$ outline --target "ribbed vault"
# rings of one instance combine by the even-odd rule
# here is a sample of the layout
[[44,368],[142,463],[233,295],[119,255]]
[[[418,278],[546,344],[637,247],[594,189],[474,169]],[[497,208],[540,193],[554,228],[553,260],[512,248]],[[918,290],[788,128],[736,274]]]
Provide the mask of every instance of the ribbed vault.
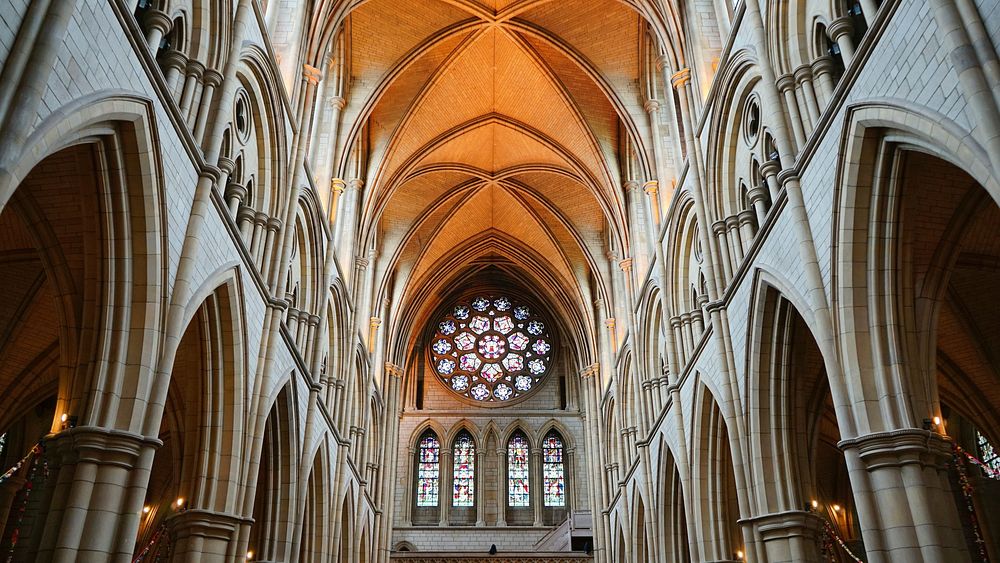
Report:
[[424,303],[431,295],[440,298],[453,284],[490,265],[501,266],[522,283],[533,283],[578,331],[572,338],[584,359],[593,357],[593,299],[608,292],[607,254],[626,257],[629,240],[623,182],[651,178],[651,150],[643,146],[648,120],[638,91],[648,22],[633,6],[615,0],[519,1],[373,0],[330,8],[331,17],[343,21],[343,36],[329,39],[344,45],[347,82],[345,111],[337,145],[343,148],[337,168],[347,177],[360,153],[366,163],[359,229],[363,244],[377,253],[376,295],[390,300],[388,359],[401,362],[417,333],[412,322],[426,313]]

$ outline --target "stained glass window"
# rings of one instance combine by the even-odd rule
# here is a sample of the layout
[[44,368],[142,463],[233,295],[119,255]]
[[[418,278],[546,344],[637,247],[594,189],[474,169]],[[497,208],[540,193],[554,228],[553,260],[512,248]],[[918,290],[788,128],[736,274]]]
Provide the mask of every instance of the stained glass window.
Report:
[[529,481],[530,477],[528,457],[529,453],[527,438],[522,434],[515,434],[508,444],[508,506],[513,507],[526,507],[530,506],[529,489]]
[[1000,472],[1000,454],[991,442],[981,433],[977,429],[976,433],[977,443],[977,447],[979,451],[979,456],[985,465],[995,471]]
[[543,445],[543,476],[544,506],[551,507],[562,507],[566,505],[565,494],[565,474],[563,458],[563,445],[561,440],[555,432],[550,432],[545,438]]
[[475,445],[471,436],[466,432],[462,432],[456,440],[453,449],[454,464],[453,479],[453,507],[470,507],[474,505],[475,487]]
[[526,395],[535,390],[551,366],[553,345],[546,322],[529,306],[515,301],[508,296],[476,295],[454,305],[437,323],[437,329],[429,345],[431,363],[439,378],[455,393],[485,403],[504,403]]
[[417,475],[417,507],[434,507],[438,505],[439,478],[439,465],[440,445],[436,437],[432,434],[427,434],[421,440],[419,445]]

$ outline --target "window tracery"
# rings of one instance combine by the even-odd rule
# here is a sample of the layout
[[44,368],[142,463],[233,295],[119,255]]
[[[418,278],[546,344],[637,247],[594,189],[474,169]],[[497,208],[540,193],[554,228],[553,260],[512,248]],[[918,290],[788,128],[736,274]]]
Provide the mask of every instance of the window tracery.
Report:
[[438,497],[440,470],[440,445],[436,437],[432,434],[427,434],[421,440],[419,446],[417,474],[417,507],[436,507],[438,503]]
[[562,507],[566,506],[565,489],[565,471],[563,457],[563,443],[558,435],[553,431],[547,434],[543,443],[543,477],[544,507]]
[[463,431],[456,440],[453,449],[454,462],[453,473],[453,507],[474,507],[475,491],[475,462],[476,450],[474,442],[471,436],[468,432]]
[[530,491],[529,482],[530,476],[528,456],[529,452],[527,438],[522,434],[518,433],[511,438],[508,444],[508,507],[528,507],[530,503]]
[[996,472],[1000,472],[1000,454],[986,436],[977,430],[976,435],[977,447],[980,459],[989,468]]
[[502,403],[525,396],[534,390],[551,366],[552,339],[545,322],[528,306],[503,295],[479,295],[468,301],[459,302],[439,322],[430,346],[430,352],[433,368],[443,383],[455,393],[482,403]]

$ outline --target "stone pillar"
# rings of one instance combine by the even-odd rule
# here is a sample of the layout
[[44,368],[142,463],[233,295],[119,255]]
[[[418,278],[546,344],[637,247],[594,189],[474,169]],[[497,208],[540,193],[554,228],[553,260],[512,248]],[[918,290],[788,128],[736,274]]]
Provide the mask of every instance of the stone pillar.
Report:
[[736,216],[739,224],[740,236],[742,242],[743,254],[745,256],[753,242],[757,231],[757,227],[755,223],[755,211],[751,210],[743,210]]
[[806,134],[804,128],[804,123],[799,111],[798,103],[795,96],[795,81],[793,75],[789,74],[785,74],[778,78],[777,83],[777,87],[784,98],[784,104],[788,112],[796,146],[800,147],[804,145],[806,140]]
[[652,221],[653,225],[658,226],[661,220],[660,213],[660,207],[655,186],[659,182],[665,182],[667,177],[664,171],[665,159],[662,148],[662,139],[659,124],[659,118],[660,104],[658,100],[650,99],[645,102],[644,107],[649,116],[655,163],[654,164],[656,179],[648,183],[653,183],[653,188],[651,193],[647,188],[646,193],[651,197]]
[[948,480],[946,464],[950,457],[950,439],[933,432],[915,428],[875,433],[844,440],[838,444],[848,459],[851,482],[863,535],[870,562],[895,561],[969,561],[961,525]]
[[840,50],[845,67],[849,67],[854,57],[855,49],[851,35],[852,34],[853,26],[850,16],[843,16],[833,21],[828,27],[828,33],[832,39],[836,42]]
[[541,448],[533,448],[531,451],[531,461],[529,467],[529,479],[530,485],[533,490],[529,495],[529,499],[533,508],[534,516],[534,526],[542,526],[542,507],[543,503],[542,476],[542,452]]
[[481,527],[486,526],[485,515],[486,494],[485,487],[485,469],[487,453],[482,447],[476,449],[476,460],[474,488],[474,501],[477,517],[476,526]]
[[730,253],[730,247],[727,238],[725,221],[720,219],[711,225],[712,232],[717,239],[721,255],[720,260],[725,281],[732,279],[734,266],[734,261]]
[[659,227],[661,218],[661,209],[658,191],[658,181],[648,181],[643,184],[643,192],[647,195],[651,212],[652,220],[652,224],[654,228],[651,239],[655,245],[658,238]]
[[757,223],[759,227],[764,225],[767,217],[768,209],[766,205],[768,195],[766,189],[766,184],[762,184],[754,187],[748,191],[748,199],[755,215],[757,219]]
[[[740,524],[744,529],[744,536],[758,538],[760,542],[757,553],[761,559],[770,563],[790,563],[794,562],[817,563],[823,560],[820,555],[820,549],[823,525],[822,518],[815,513],[797,510],[791,510],[742,520]],[[747,551],[751,551],[751,546],[747,546]]]
[[777,176],[782,164],[773,159],[761,164],[760,171],[765,180],[772,203],[776,202],[781,190]]
[[506,526],[506,511],[508,496],[507,459],[507,453],[506,448],[497,448],[496,453],[498,458],[497,469],[498,467],[497,484],[497,526]]
[[[120,536],[135,538],[139,523],[139,508],[128,506],[126,495],[131,474],[140,456],[147,450],[156,450],[162,443],[158,440],[127,432],[94,427],[78,427],[60,432],[47,442],[50,457],[50,481],[46,488],[51,494],[44,528],[38,542],[37,560],[78,560],[88,554],[98,553],[108,555],[114,552]],[[134,540],[126,545],[133,548]]]
[[800,89],[805,102],[806,109],[808,113],[814,129],[818,124],[821,112],[818,105],[816,93],[813,86],[813,78],[811,66],[808,64],[804,64],[795,69],[794,74],[794,78]]
[[146,39],[149,50],[155,56],[158,51],[163,38],[168,32],[171,26],[171,21],[168,14],[156,9],[150,9],[144,16],[144,23],[146,27]]
[[452,449],[441,448],[440,453],[440,468],[439,477],[440,481],[439,497],[441,501],[439,525],[443,527],[450,525],[450,510],[452,502],[452,484],[453,472]]
[[818,58],[813,62],[811,67],[815,82],[819,85],[818,90],[820,104],[825,108],[832,102],[835,86],[832,75],[834,62],[831,56],[827,55]]
[[189,125],[196,87],[206,69],[202,63],[196,60],[189,60],[186,69],[186,76],[179,104],[182,116]]
[[725,219],[726,237],[729,243],[733,262],[733,276],[739,268],[744,256],[743,244],[741,240],[739,229],[739,218],[735,215],[731,215]]
[[179,95],[177,91],[179,87],[179,80],[182,70],[186,67],[188,59],[183,53],[175,49],[171,49],[159,57],[169,94],[177,101],[179,101]]
[[240,528],[252,524],[252,519],[200,509],[188,509],[170,517],[167,521],[172,541],[172,550],[171,557],[175,560],[203,563],[222,563],[232,561],[233,544],[236,542]]
[[345,190],[346,184],[343,180],[339,178],[331,179],[330,186],[331,192],[328,218],[330,222],[331,229],[335,229],[337,225],[338,207],[341,197]]
[[203,79],[203,86],[200,103],[198,107],[197,114],[194,124],[193,135],[197,141],[202,142],[204,134],[208,121],[209,113],[212,108],[214,95],[216,88],[220,86],[223,78],[222,74],[213,69],[208,69],[204,72]]

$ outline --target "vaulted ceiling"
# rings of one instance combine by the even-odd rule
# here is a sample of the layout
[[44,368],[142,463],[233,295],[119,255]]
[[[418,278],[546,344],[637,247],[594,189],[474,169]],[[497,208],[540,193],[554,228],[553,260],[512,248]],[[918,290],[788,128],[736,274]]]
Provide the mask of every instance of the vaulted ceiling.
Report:
[[428,296],[445,294],[457,278],[468,279],[469,271],[492,262],[582,323],[591,312],[580,306],[607,289],[606,255],[628,244],[622,183],[649,158],[640,140],[649,137],[640,86],[641,55],[646,33],[640,16],[629,6],[614,0],[509,1],[370,0],[353,9],[343,25],[349,77],[341,147],[363,140],[368,162],[361,232],[376,245],[380,257],[377,278],[381,290],[406,302],[421,301],[405,315],[420,316]]

